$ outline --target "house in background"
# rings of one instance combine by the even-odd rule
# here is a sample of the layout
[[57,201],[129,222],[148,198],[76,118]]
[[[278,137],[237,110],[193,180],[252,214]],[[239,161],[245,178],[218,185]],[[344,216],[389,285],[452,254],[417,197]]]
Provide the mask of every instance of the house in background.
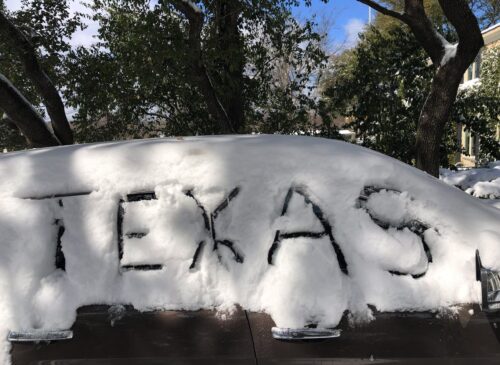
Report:
[[[462,153],[458,153],[455,158],[455,163],[460,163],[465,167],[474,167],[478,161],[475,158],[479,155],[480,147],[480,141],[479,137],[472,134],[468,131],[459,123],[457,127],[458,133],[458,142],[461,147]],[[484,43],[485,44],[484,49],[487,49],[495,47],[500,47],[500,23],[497,24],[487,29],[482,32]],[[481,50],[473,64],[471,64],[465,73],[462,80],[462,85],[469,83],[473,83],[481,78]],[[496,139],[500,141],[500,123],[498,123],[496,127]]]

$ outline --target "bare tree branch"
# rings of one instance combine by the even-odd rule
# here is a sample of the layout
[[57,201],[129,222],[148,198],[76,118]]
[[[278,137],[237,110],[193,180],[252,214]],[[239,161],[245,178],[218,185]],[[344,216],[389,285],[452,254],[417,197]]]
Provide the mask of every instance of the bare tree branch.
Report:
[[31,105],[4,75],[0,74],[0,107],[7,115],[9,120],[13,121],[22,133],[28,142],[32,147],[42,147],[59,145],[59,142],[49,130],[41,117]]
[[201,35],[204,19],[202,12],[192,1],[186,0],[170,0],[173,6],[187,18],[189,23],[189,31],[188,40],[191,52],[191,66],[201,92],[205,98],[209,112],[216,121],[219,126],[219,131],[227,133],[234,133],[235,130],[229,117],[226,111],[218,97],[202,59]]
[[391,10],[381,5],[375,1],[373,0],[357,0],[357,1],[362,3],[385,15],[398,19],[405,22],[404,17],[405,19],[405,15],[401,13]]
[[52,123],[54,133],[62,144],[73,144],[73,135],[66,116],[63,103],[59,94],[54,84],[43,70],[38,60],[35,49],[27,38],[6,16],[1,10],[0,12],[0,33],[11,45],[18,55],[22,62],[27,75],[33,83],[43,100]]
[[438,34],[430,20],[426,15],[423,0],[405,0],[405,12],[407,20],[406,24],[410,27],[414,35],[431,59],[434,65],[438,68],[445,53],[445,46],[447,42],[444,37]]
[[409,26],[417,39],[431,59],[434,65],[438,66],[439,65],[444,54],[444,38],[440,37],[425,13],[424,5],[422,0],[405,0],[404,7],[404,13],[397,12],[384,7],[373,0],[356,0],[369,6],[383,14],[400,20]]

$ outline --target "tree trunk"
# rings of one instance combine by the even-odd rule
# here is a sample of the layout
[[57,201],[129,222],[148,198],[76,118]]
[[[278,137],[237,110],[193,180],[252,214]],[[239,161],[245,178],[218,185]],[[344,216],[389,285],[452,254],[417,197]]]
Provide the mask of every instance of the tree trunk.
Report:
[[13,121],[22,133],[31,147],[43,147],[60,145],[58,141],[52,134],[47,127],[44,121],[41,117],[31,105],[10,82],[7,78],[0,74],[0,107],[7,115],[9,119]]
[[241,9],[240,1],[234,0],[216,0],[215,16],[217,35],[217,42],[216,46],[220,51],[221,58],[217,60],[217,64],[220,64],[218,75],[219,84],[217,88],[221,90],[221,101],[224,106],[235,132],[244,132],[244,101],[243,94],[244,82],[243,75],[245,62],[243,51],[243,43],[239,32],[238,25]]
[[225,133],[230,134],[236,131],[224,107],[217,94],[213,84],[209,76],[203,60],[201,34],[203,29],[204,17],[201,9],[192,2],[187,0],[170,0],[173,6],[185,16],[189,22],[188,37],[188,41],[190,48],[189,60],[196,86],[205,98],[209,114],[215,120],[217,128],[216,133]]
[[439,69],[433,79],[430,92],[425,102],[420,115],[417,131],[416,142],[416,167],[436,177],[439,177],[440,155],[440,147],[446,123],[449,119],[451,111],[463,73],[460,67],[453,62],[440,68]]
[[0,31],[6,41],[9,41],[21,60],[27,75],[33,83],[37,91],[42,98],[51,120],[54,133],[62,144],[73,144],[73,135],[65,113],[64,105],[56,88],[51,80],[43,70],[38,60],[34,47],[22,32],[0,11]]

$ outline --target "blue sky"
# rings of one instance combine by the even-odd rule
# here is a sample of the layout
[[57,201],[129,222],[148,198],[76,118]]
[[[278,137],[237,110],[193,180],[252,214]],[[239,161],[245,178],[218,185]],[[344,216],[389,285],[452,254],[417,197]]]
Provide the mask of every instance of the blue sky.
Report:
[[315,15],[318,22],[325,18],[332,22],[329,32],[330,42],[336,45],[343,45],[349,47],[354,45],[358,39],[357,35],[368,21],[368,7],[355,0],[329,0],[326,4],[319,0],[312,0],[312,6],[306,7],[303,3],[300,7],[293,9],[294,15],[300,19],[308,18]]

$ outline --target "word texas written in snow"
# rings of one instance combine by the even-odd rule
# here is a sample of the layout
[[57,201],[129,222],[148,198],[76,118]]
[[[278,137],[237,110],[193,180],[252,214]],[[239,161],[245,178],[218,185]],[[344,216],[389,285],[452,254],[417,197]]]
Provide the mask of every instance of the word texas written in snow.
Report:
[[[145,244],[137,242],[150,234],[147,220],[143,226],[137,220],[144,221],[144,217],[149,215],[143,210],[151,210],[153,214],[157,214],[158,207],[153,203],[158,200],[155,192],[140,192],[126,195],[126,199],[120,199],[118,204],[117,223],[117,248],[121,271],[136,270],[160,270],[165,266],[161,263],[146,262],[144,253],[135,251],[148,251],[150,245],[154,247],[155,243]],[[281,211],[282,218],[287,215],[292,198],[295,193],[305,209],[309,208],[316,221],[309,230],[305,229],[292,231],[288,229],[275,231],[274,238],[267,254],[267,263],[272,265],[277,251],[284,240],[303,238],[307,238],[311,240],[327,238],[333,249],[332,253],[336,259],[332,260],[332,264],[337,263],[342,273],[348,275],[348,268],[343,252],[335,240],[332,227],[319,205],[313,202],[304,187],[290,187],[284,199]],[[231,201],[237,197],[240,191],[240,187],[236,187],[216,205],[214,211],[209,211],[194,194],[192,189],[183,191],[184,195],[192,199],[199,211],[200,220],[203,224],[204,230],[202,237],[198,238],[189,268],[193,272],[197,268],[202,250],[208,244],[213,252],[217,252],[217,257],[220,263],[224,264],[224,254],[221,250],[228,250],[231,258],[237,263],[244,264],[244,254],[237,246],[234,241],[218,234],[217,227],[218,218],[228,207]],[[425,269],[421,273],[411,274],[412,278],[419,278],[425,275],[428,264],[432,262],[432,255],[428,245],[425,241],[424,232],[430,228],[417,220],[406,221],[394,226],[390,222],[381,220],[373,216],[366,207],[366,203],[372,193],[389,192],[398,195],[402,193],[389,189],[366,187],[358,199],[358,207],[365,209],[376,224],[384,229],[408,230],[420,238],[426,259]],[[66,230],[64,223],[64,200],[89,195],[89,192],[38,198],[39,200],[52,199],[56,211],[54,223],[57,233],[57,240],[54,263],[57,269],[66,270],[66,261],[62,244],[62,240]],[[411,275],[395,270],[387,270],[394,275]],[[124,256],[124,252],[129,250],[123,246],[126,241],[131,253]],[[130,218],[125,214],[130,211]],[[138,260],[133,259],[138,256]]]

